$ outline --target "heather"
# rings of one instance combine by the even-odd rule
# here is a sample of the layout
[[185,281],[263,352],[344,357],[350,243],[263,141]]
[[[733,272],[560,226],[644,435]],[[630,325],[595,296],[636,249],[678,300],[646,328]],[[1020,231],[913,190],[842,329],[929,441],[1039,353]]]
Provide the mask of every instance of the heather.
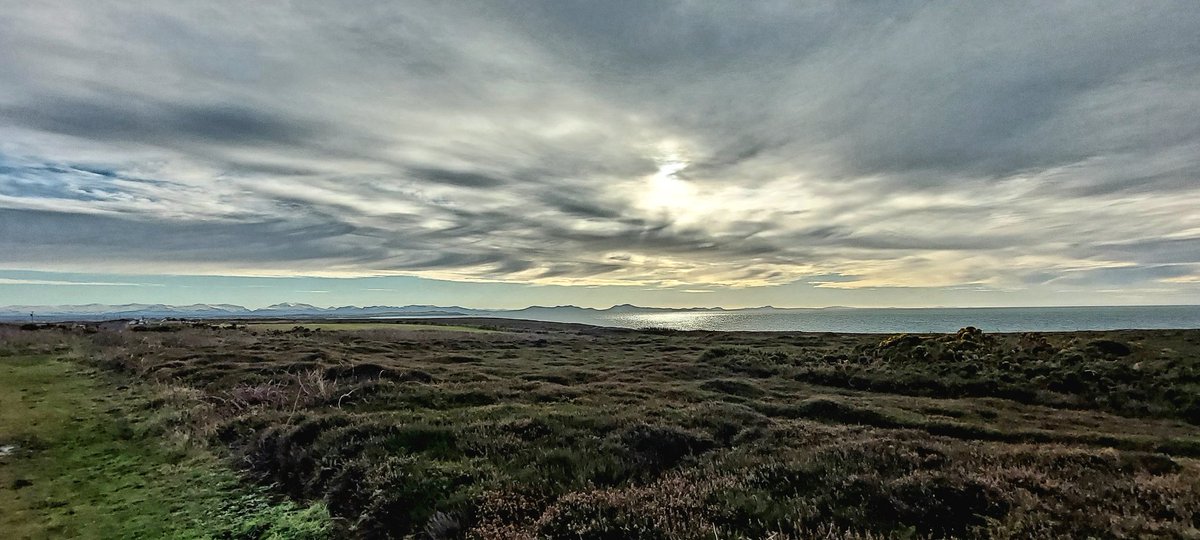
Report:
[[906,538],[1195,537],[1200,531],[1199,331],[1138,331],[996,335],[972,328],[945,335],[880,335],[639,331],[512,321],[466,319],[418,330],[407,325],[321,326],[279,322],[267,327],[170,323],[158,328],[48,327],[3,329],[4,351],[65,356],[153,393],[139,414],[152,415],[165,434],[220,453],[244,478],[296,506],[326,508],[340,536],[369,538]]

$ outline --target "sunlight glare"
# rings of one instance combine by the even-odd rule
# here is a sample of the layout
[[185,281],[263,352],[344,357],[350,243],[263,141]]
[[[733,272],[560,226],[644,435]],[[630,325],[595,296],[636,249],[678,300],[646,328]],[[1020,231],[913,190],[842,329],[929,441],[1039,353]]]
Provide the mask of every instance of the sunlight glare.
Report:
[[665,211],[675,214],[683,212],[694,206],[695,189],[685,180],[678,177],[678,173],[686,169],[689,163],[683,155],[675,148],[665,149],[655,160],[658,166],[658,170],[647,178],[647,184],[642,200],[643,206],[650,210]]

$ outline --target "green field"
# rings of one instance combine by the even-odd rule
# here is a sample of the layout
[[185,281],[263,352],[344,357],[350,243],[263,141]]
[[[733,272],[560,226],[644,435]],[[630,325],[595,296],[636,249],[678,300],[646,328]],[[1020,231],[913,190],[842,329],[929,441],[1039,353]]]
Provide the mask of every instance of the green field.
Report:
[[290,331],[297,328],[312,330],[331,331],[389,330],[402,331],[430,331],[480,333],[496,333],[496,330],[460,325],[423,323],[359,322],[323,322],[317,323],[290,322],[286,323],[250,323],[246,325],[249,329],[261,330]]
[[8,539],[225,538],[317,539],[329,537],[330,519],[322,504],[302,508],[246,483],[207,451],[172,437],[168,427],[177,411],[155,406],[149,394],[118,384],[110,377],[61,358],[68,354],[23,354],[0,350],[0,468],[0,536]]

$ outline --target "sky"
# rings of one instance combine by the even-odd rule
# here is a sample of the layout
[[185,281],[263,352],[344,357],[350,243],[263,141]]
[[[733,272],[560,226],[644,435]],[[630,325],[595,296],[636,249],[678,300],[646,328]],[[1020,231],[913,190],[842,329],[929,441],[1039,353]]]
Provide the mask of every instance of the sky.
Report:
[[537,304],[699,306],[914,306],[1200,304],[1200,5],[1193,1],[930,2],[460,1],[0,1],[0,305],[128,302],[355,305],[427,303],[502,308]]

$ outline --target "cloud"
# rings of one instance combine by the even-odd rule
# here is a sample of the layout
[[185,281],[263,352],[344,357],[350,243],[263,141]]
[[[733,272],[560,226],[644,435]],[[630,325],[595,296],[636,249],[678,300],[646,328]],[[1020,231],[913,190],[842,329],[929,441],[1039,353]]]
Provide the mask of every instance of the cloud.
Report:
[[584,285],[631,284],[699,291],[694,285],[745,287],[801,282],[824,288],[919,287],[1014,289],[1063,286],[1082,293],[1120,285],[1191,289],[1200,226],[1200,13],[1187,2],[1026,5],[1006,2],[935,7],[917,1],[876,4],[766,2],[726,6],[689,2],[468,2],[255,4],[150,2],[137,5],[60,0],[48,4],[0,3],[0,131],[0,266],[26,269],[293,275],[419,275],[460,280]]
[[0,278],[0,285],[27,285],[50,286],[98,286],[105,287],[112,286],[123,287],[127,286],[136,287],[159,287],[164,286],[159,284],[116,282],[76,281],[53,280],[10,278]]
[[31,104],[5,108],[0,112],[16,126],[81,138],[170,146],[202,143],[233,146],[264,144],[298,146],[310,137],[313,130],[301,122],[274,117],[261,110],[230,104],[202,105],[191,104],[125,103],[119,104],[51,98],[38,100]]
[[412,175],[421,180],[448,184],[456,186],[478,188],[499,186],[507,183],[505,179],[478,173],[430,168],[421,168],[411,171]]

